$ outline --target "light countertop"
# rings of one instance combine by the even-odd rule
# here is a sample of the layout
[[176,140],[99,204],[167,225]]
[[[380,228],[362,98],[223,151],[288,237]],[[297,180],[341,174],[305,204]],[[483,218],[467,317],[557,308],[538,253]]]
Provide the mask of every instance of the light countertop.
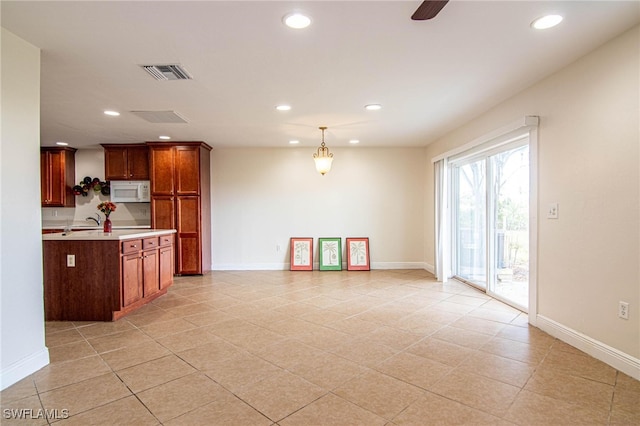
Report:
[[75,230],[67,233],[59,233],[43,234],[41,238],[45,241],[50,240],[65,241],[63,240],[84,241],[119,240],[124,240],[151,237],[169,233],[176,233],[176,229],[115,229],[110,233],[104,233],[102,229],[93,229],[91,230],[83,230],[79,231]]
[[[80,230],[96,230],[103,229],[102,223],[100,226],[95,225],[81,224],[73,224],[69,226],[73,231]],[[112,229],[149,229],[152,227],[149,225],[125,224],[114,224]],[[54,229],[65,229],[68,225],[61,223],[49,223],[41,225],[43,230]]]

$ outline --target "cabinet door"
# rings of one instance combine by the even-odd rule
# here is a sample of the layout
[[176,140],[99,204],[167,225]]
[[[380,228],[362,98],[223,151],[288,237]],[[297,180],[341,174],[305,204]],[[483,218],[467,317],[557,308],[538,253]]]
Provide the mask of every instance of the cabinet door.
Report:
[[154,229],[176,229],[175,218],[175,209],[174,211],[175,202],[174,197],[166,196],[153,196],[151,199],[151,227]]
[[44,187],[42,203],[45,206],[63,206],[64,204],[65,189],[64,172],[64,157],[62,152],[44,152],[44,161],[42,159],[42,152],[41,155],[41,163],[44,162],[44,168],[42,174],[44,182],[41,182],[43,187]]
[[122,306],[125,307],[141,299],[142,297],[142,290],[141,286],[142,280],[142,260],[139,253],[133,253],[135,254],[123,255],[122,258]]
[[142,254],[142,267],[143,275],[142,279],[143,283],[143,297],[147,297],[159,291],[160,287],[159,282],[159,256],[158,249],[151,250],[145,251]]
[[50,171],[49,161],[50,161],[49,157],[48,152],[41,151],[40,156],[40,166],[41,188],[41,204],[43,207],[48,205],[50,197],[50,179],[49,175]]
[[56,149],[41,150],[41,203],[43,207],[75,207],[75,198],[72,192],[73,181],[75,180],[75,169],[74,154],[75,150]]
[[174,156],[174,151],[173,147],[152,147],[149,153],[150,169],[151,191],[152,195],[174,195],[174,171],[175,167]]
[[50,194],[49,205],[58,206],[63,206],[65,198],[65,187],[64,152],[61,151],[57,152],[49,152],[49,165],[50,169],[49,174]]
[[109,181],[114,180],[125,180],[129,179],[129,175],[127,167],[127,147],[110,147],[104,149],[105,159],[105,179]]
[[128,148],[127,164],[128,166],[129,178],[133,180],[149,180],[149,149],[146,147],[134,147]]
[[174,261],[173,246],[168,246],[166,247],[161,247],[159,250],[159,279],[160,281],[159,286],[161,290],[169,286],[173,283],[173,277]]
[[178,146],[175,151],[176,183],[176,195],[200,195],[200,147]]
[[194,196],[176,197],[177,221],[177,266],[176,273],[181,274],[202,274],[202,264],[201,260],[202,254],[200,240],[200,197]]

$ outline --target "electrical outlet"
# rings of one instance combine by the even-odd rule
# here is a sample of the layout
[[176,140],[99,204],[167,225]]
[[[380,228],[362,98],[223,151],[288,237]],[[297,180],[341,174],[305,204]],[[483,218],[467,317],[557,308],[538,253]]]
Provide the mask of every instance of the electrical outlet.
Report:
[[623,319],[628,320],[629,316],[629,304],[626,302],[620,301],[619,304],[619,309],[618,316]]
[[547,214],[547,218],[550,219],[558,219],[559,211],[559,204],[557,203],[550,203],[548,206]]
[[67,257],[67,267],[75,267],[75,255],[71,254],[68,254]]
[[280,253],[279,252],[281,251],[281,247],[278,243],[276,246],[276,252]]

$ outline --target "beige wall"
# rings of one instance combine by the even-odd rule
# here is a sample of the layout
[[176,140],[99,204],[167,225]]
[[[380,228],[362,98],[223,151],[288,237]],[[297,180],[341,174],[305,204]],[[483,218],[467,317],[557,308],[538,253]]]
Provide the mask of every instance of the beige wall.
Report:
[[[639,76],[639,31],[636,27],[560,71],[494,108],[431,145],[427,148],[425,250],[427,263],[434,263],[433,175],[432,158],[521,118],[526,115],[540,116],[538,174],[538,316],[583,337],[586,342],[594,340],[632,357],[640,358],[640,218],[639,207],[640,193]],[[544,214],[547,204],[559,202],[559,220],[548,220]],[[618,301],[630,302],[630,320],[618,319]]]
[[0,356],[0,389],[3,389],[49,363],[49,357],[44,338],[44,312],[42,278],[42,248],[40,222],[40,173],[39,168],[40,122],[40,50],[2,28],[1,33],[1,122],[0,171],[0,322],[1,329]]
[[365,237],[370,237],[371,266],[379,268],[424,268],[424,148],[405,148],[389,149],[329,147],[335,154],[332,171],[323,177],[316,172],[312,156],[317,147],[262,149],[217,149],[212,152],[212,217],[213,269],[281,269],[287,267],[289,237],[343,237]]

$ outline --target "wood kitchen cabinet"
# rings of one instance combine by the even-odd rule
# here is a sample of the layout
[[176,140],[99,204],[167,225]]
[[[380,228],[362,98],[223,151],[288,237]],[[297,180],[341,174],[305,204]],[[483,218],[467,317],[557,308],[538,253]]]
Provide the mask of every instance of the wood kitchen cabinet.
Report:
[[[173,283],[174,258],[173,251],[173,230],[155,230],[142,232],[135,230],[121,230],[106,234],[99,231],[78,231],[66,236],[60,233],[43,235],[45,320],[88,321],[111,321],[119,319],[164,294]],[[74,266],[68,266],[68,255],[74,255]]]
[[211,269],[210,161],[211,147],[202,142],[146,142],[149,147],[151,196],[151,228],[172,228],[177,230],[175,245],[175,273],[182,275],[198,275]]
[[159,255],[159,287],[161,291],[173,283],[174,267],[173,235],[160,236],[160,242],[159,240],[160,247],[158,251]]
[[142,267],[142,288],[143,297],[148,297],[156,293],[160,290],[160,259],[159,252],[158,237],[155,237],[142,240],[143,250],[141,253]]
[[137,252],[133,254],[125,255],[122,256],[122,306],[127,307],[136,302],[142,299],[142,276],[141,272],[142,268],[142,263],[141,258]]
[[76,149],[65,147],[43,147],[40,152],[41,174],[41,203],[42,207],[75,207],[75,196],[72,189],[75,184],[75,155]]
[[149,148],[144,144],[103,144],[105,159],[105,180],[109,181],[116,180],[149,180]]
[[[122,269],[123,273],[122,286],[122,304],[124,308],[144,298],[148,298],[161,290],[160,275],[161,265],[165,270],[172,267],[173,259],[164,259],[164,265],[160,264],[161,260],[158,237],[149,238],[126,241],[122,243]],[[165,284],[164,288],[168,287],[165,276]],[[171,283],[174,279],[171,275]]]

